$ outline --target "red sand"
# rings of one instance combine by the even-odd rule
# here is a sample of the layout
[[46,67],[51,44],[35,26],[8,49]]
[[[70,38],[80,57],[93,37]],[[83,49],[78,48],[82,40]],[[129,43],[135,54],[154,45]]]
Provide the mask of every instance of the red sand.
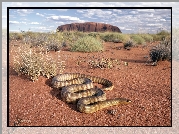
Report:
[[[62,101],[60,96],[60,92],[50,87],[51,79],[48,79],[41,76],[37,82],[33,82],[25,76],[17,76],[17,73],[12,68],[12,58],[10,55],[9,88],[9,123],[11,127],[16,125],[21,126],[171,126],[171,62],[167,61],[160,61],[157,66],[147,66],[146,63],[147,59],[143,57],[148,55],[150,47],[144,47],[133,48],[129,51],[122,48],[118,51],[115,47],[122,47],[123,43],[105,43],[105,51],[101,53],[96,52],[94,53],[88,53],[72,52],[63,50],[60,52],[61,58],[66,61],[66,67],[63,73],[82,73],[106,78],[113,82],[115,88],[111,91],[106,91],[107,97],[108,99],[124,97],[133,101],[127,105],[120,105],[107,108],[91,114],[80,113],[76,108],[76,104],[68,104]],[[86,63],[82,63],[78,67],[77,62],[80,56],[86,60],[90,59],[86,55],[90,56],[110,58],[121,60],[121,64],[111,69],[102,69],[98,68],[94,69],[89,69]],[[50,52],[51,55],[56,56],[58,52]],[[128,66],[124,66],[124,62],[128,62]]]

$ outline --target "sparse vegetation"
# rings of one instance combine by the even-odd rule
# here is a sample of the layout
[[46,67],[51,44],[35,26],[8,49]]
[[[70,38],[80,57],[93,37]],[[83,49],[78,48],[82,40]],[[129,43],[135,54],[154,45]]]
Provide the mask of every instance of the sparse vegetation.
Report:
[[[60,57],[58,52],[58,56],[57,60],[53,60],[55,59],[46,53],[52,51],[60,51],[62,47],[69,47],[71,51],[86,52],[97,52],[105,50],[101,41],[111,41],[115,43],[124,42],[124,48],[129,50],[130,48],[139,44],[145,44],[145,42],[151,42],[157,40],[161,40],[160,44],[150,50],[149,54],[152,61],[156,62],[160,60],[171,60],[171,36],[169,32],[163,31],[157,34],[125,34],[108,32],[102,33],[93,32],[89,33],[77,32],[79,31],[71,32],[59,32],[53,33],[55,32],[44,33],[32,32],[28,31],[28,32],[13,33],[9,33],[9,40],[12,41],[21,42],[19,46],[14,49],[15,54],[13,62],[14,62],[14,69],[19,75],[23,74],[29,76],[33,81],[37,80],[40,75],[50,78],[58,73],[62,73],[65,67],[64,61],[60,61]],[[118,60],[110,58],[101,58],[97,57],[99,58],[88,60],[88,65],[93,68],[111,68],[115,66],[120,64]],[[179,41],[177,41],[178,38],[173,39],[174,43],[175,44]],[[176,29],[175,33],[179,32]],[[175,48],[178,45],[173,45]],[[174,54],[176,55],[179,53],[177,52]]]

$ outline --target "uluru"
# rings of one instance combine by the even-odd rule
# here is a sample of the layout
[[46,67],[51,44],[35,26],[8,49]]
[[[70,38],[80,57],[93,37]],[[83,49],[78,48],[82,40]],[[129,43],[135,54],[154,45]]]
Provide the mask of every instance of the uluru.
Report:
[[120,29],[116,26],[115,26],[108,24],[102,23],[90,22],[87,22],[83,23],[75,23],[67,24],[59,26],[58,26],[57,30],[61,32],[66,31],[73,31],[88,32],[117,32],[122,33]]

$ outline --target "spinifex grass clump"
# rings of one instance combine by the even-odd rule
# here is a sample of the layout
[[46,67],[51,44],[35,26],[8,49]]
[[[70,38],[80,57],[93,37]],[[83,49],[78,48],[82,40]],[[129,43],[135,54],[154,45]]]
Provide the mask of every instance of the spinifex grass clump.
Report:
[[100,33],[100,38],[106,42],[113,42],[117,43],[121,42],[125,42],[130,39],[130,38],[131,37],[126,34],[119,33],[115,32],[107,32],[103,33]]
[[140,34],[140,35],[145,41],[146,42],[151,42],[149,43],[153,42],[153,39],[152,35],[148,34]]
[[164,41],[163,41],[155,47],[151,49],[149,54],[151,59],[153,62],[157,62],[163,60],[171,60],[171,40],[166,41],[165,39]]
[[94,52],[103,51],[104,48],[103,47],[102,42],[95,38],[90,36],[86,36],[81,38],[80,38],[72,45],[71,46],[71,51],[87,52]]
[[145,44],[145,42],[144,38],[143,38],[138,34],[133,34],[130,36],[133,41],[137,43],[136,44],[142,45],[140,44]]

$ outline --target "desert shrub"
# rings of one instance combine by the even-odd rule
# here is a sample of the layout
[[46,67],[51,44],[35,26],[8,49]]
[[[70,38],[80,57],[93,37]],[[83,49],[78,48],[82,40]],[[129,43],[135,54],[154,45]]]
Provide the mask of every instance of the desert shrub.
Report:
[[54,58],[47,55],[44,56],[42,53],[35,53],[37,52],[26,45],[22,45],[15,51],[15,55],[13,61],[13,69],[19,74],[17,75],[22,75],[22,74],[27,76],[30,77],[31,80],[34,81],[38,80],[38,79],[40,75],[45,76],[48,78],[55,76],[57,73],[64,70],[65,66],[62,65],[62,60],[61,62],[59,58],[57,60],[59,61],[54,60]]
[[132,47],[136,45],[136,43],[132,40],[130,40],[124,43],[124,47],[125,49],[129,49],[129,47]]
[[55,33],[51,32],[47,33],[29,32],[26,32],[24,36],[23,43],[28,44],[30,44],[32,48],[33,47],[38,47],[41,46],[39,47],[47,46],[45,47],[49,50],[47,51],[59,51],[61,47],[61,45],[63,41],[63,37],[61,33]]
[[140,35],[136,34],[133,34],[130,36],[133,41],[137,43],[135,44],[145,44],[145,42],[144,37],[143,39]]
[[71,46],[71,51],[87,52],[90,52],[103,51],[103,46],[101,42],[102,41],[100,41],[97,39],[93,37],[89,36],[85,36],[85,37],[80,38],[72,45]]
[[91,68],[101,68],[99,69],[108,68],[109,69],[114,67],[120,64],[120,63],[117,59],[107,58],[101,58],[97,57],[99,58],[90,59],[88,62],[88,66]]
[[159,44],[151,49],[149,54],[151,59],[153,62],[157,62],[163,60],[171,60],[171,40],[169,41],[163,41]]

